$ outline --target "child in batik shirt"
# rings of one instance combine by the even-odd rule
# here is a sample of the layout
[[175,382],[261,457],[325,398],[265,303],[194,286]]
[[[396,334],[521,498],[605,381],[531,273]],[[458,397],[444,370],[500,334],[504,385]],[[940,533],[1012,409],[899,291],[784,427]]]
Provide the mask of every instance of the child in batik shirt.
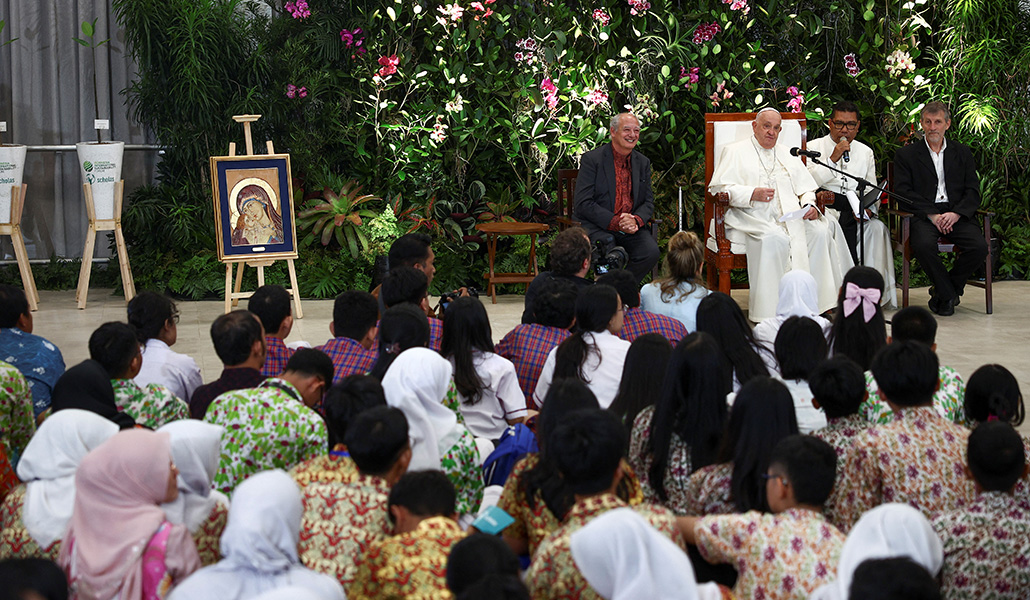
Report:
[[859,366],[845,356],[837,356],[822,363],[809,375],[809,386],[813,396],[813,405],[825,413],[827,421],[826,427],[816,430],[811,434],[830,444],[835,449],[838,459],[842,460],[846,451],[850,448],[855,437],[872,425],[859,414],[859,407],[866,396],[865,378]]

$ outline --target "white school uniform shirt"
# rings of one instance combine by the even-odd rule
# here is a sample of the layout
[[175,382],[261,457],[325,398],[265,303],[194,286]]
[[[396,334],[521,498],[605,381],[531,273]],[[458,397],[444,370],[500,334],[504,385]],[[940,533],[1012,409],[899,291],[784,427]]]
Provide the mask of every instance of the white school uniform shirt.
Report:
[[799,379],[789,380],[778,377],[776,378],[783,382],[790,392],[792,397],[799,434],[807,434],[827,426],[827,419],[822,411],[813,406],[813,396],[807,381]]
[[[606,410],[615,399],[621,380],[626,355],[630,347],[630,342],[619,338],[605,330],[598,333],[588,332],[583,335],[587,343],[596,345],[600,353],[600,357],[594,352],[589,353],[582,370],[586,378],[586,385],[595,395],[601,408]],[[534,395],[537,406],[541,406],[552,382],[555,366],[555,358],[558,347],[554,347],[547,356]]]
[[[523,417],[527,414],[525,395],[519,385],[516,369],[511,361],[495,353],[475,350],[473,354],[473,363],[480,378],[484,385],[479,401],[475,404],[466,404],[466,397],[458,392],[459,410],[464,417],[466,427],[475,437],[496,440],[501,437],[508,425],[507,420]],[[450,357],[449,361],[454,365],[454,360]]]
[[142,365],[139,373],[134,379],[135,383],[142,387],[152,383],[163,385],[179,398],[188,403],[195,389],[203,384],[200,368],[192,357],[187,355],[174,352],[166,343],[153,337],[147,341],[142,353]]

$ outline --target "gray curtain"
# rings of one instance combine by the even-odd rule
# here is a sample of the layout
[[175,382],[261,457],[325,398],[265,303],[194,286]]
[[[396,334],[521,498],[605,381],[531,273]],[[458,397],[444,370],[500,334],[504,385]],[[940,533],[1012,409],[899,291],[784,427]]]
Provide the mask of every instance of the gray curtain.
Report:
[[[56,145],[95,140],[91,58],[89,49],[78,45],[72,38],[82,37],[80,23],[97,19],[95,40],[112,38],[97,50],[96,64],[100,119],[110,119],[111,130],[103,132],[103,139],[121,140],[128,144],[155,143],[139,124],[132,120],[123,90],[136,78],[136,68],[125,46],[123,30],[118,26],[109,0],[0,0],[0,17],[8,24],[0,35],[0,44],[15,37],[19,39],[0,49],[0,119],[9,125],[2,141],[30,145]],[[24,172],[28,190],[22,223],[30,258],[77,257],[82,255],[86,226],[85,208],[75,152],[30,152]],[[126,196],[139,185],[152,182],[158,157],[156,151],[126,151],[122,170]],[[108,241],[100,235],[95,256],[108,256]],[[0,253],[6,259],[13,259],[8,238],[4,238]]]

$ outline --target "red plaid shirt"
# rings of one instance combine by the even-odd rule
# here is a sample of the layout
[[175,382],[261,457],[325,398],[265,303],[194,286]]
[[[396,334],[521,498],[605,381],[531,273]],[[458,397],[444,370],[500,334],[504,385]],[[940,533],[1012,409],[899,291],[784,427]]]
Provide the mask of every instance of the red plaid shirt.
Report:
[[283,371],[289,359],[296,350],[287,347],[282,339],[274,336],[265,336],[266,346],[266,358],[263,366],[261,370],[261,374],[266,377],[278,377]]
[[345,337],[335,337],[316,349],[320,350],[330,357],[334,366],[334,384],[339,382],[343,378],[353,374],[366,374],[371,370],[376,360],[377,355],[373,351],[367,350],[356,340]]
[[[429,348],[437,352],[441,351],[442,331],[442,321],[439,319],[430,317],[428,320],[430,327],[430,335]],[[378,357],[379,341],[378,335],[372,344],[371,352]],[[376,323],[377,327],[379,326],[379,322]]]
[[571,335],[569,330],[535,324],[519,324],[496,345],[495,352],[514,363],[521,389],[526,395],[527,407],[535,409],[532,398],[545,361],[551,350]]
[[668,339],[674,346],[689,333],[684,325],[678,320],[662,315],[643,310],[638,307],[628,308],[624,313],[623,327],[619,335],[620,338],[631,342],[641,335],[648,333],[657,333]]

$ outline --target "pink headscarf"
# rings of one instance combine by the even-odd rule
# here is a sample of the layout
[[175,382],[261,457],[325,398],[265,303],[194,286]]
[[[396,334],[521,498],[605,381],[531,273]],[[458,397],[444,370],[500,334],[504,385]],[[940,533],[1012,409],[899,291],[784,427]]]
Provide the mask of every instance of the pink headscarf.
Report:
[[72,584],[73,597],[83,600],[110,600],[114,598],[136,598],[142,595],[142,554],[151,538],[165,520],[165,515],[159,504],[165,501],[170,474],[171,454],[170,435],[139,429],[132,429],[120,432],[98,447],[84,458],[77,469],[75,479],[76,491],[74,508],[59,560]]

